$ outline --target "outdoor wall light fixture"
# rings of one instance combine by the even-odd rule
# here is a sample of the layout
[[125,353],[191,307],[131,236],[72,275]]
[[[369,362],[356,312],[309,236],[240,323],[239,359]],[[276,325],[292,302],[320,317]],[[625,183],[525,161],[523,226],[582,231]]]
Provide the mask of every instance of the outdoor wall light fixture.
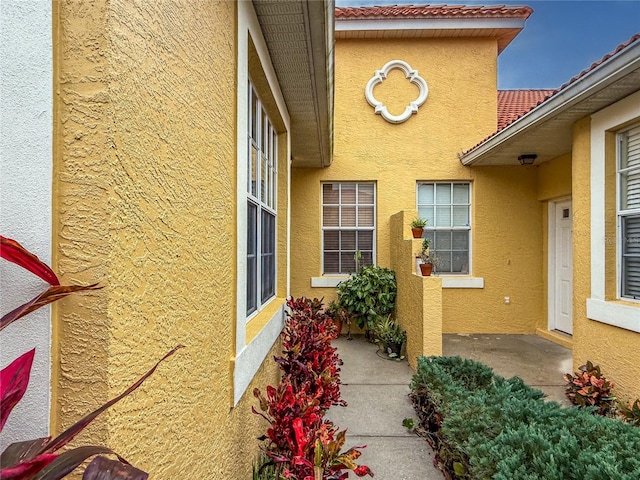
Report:
[[533,164],[537,157],[537,154],[523,154],[517,157],[520,164],[521,165],[533,165]]

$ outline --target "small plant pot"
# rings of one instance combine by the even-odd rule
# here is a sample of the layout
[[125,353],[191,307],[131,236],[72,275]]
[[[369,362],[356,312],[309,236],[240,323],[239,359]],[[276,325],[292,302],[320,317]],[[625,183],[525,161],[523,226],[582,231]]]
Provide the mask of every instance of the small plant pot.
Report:
[[431,276],[433,268],[433,264],[429,263],[422,263],[420,264],[420,268],[422,275],[423,276]]
[[413,238],[417,239],[422,237],[423,231],[425,229],[421,228],[418,228],[412,227],[412,232]]
[[343,324],[342,320],[338,319],[332,319],[333,322],[336,328],[336,338],[338,338],[341,334],[343,326]]
[[388,354],[394,354],[396,358],[397,357],[400,357],[402,352],[402,343],[388,342],[386,345]]

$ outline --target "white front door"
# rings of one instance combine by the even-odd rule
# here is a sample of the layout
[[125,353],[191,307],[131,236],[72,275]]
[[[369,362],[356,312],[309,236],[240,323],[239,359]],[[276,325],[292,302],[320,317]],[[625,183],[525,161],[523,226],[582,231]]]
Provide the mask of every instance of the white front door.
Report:
[[553,311],[552,328],[568,334],[572,334],[572,237],[572,209],[571,200],[555,202],[555,222],[554,260],[553,270],[550,268],[550,274],[554,275],[554,291],[552,295],[554,300]]

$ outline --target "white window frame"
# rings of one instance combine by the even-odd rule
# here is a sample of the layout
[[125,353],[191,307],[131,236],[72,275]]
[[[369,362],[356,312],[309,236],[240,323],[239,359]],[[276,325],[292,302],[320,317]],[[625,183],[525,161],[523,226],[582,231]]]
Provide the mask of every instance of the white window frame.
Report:
[[[427,205],[419,203],[419,189],[420,185],[425,185],[429,184],[434,185],[434,196],[437,184],[449,185],[452,189],[453,184],[464,184],[468,186],[468,196],[469,200],[467,206],[469,210],[469,222],[467,226],[449,227],[439,227],[427,225],[424,230],[425,232],[430,231],[468,231],[468,272],[442,272],[437,270],[438,275],[450,277],[466,277],[471,276],[472,268],[472,236],[473,232],[472,223],[472,182],[465,180],[459,181],[420,181],[416,182],[416,210],[420,210],[420,205]],[[483,283],[474,284],[472,287],[466,286],[466,288],[483,288]],[[437,255],[437,252],[434,245],[431,246]],[[449,205],[454,205],[452,196],[452,203]]]
[[[376,182],[364,181],[327,181],[321,183],[321,204],[322,208],[321,215],[321,264],[323,276],[332,277],[343,277],[356,272],[335,272],[325,273],[324,270],[325,263],[324,262],[325,251],[324,240],[324,232],[327,231],[372,231],[372,264],[375,265],[376,263],[377,211],[377,189]],[[354,184],[356,187],[356,206],[358,205],[357,200],[358,185],[366,184],[373,186],[373,226],[367,227],[361,227],[357,226],[357,216],[356,219],[356,226],[352,227],[324,227],[324,185],[333,185],[335,184]],[[343,204],[337,204],[340,206]]]
[[[262,310],[275,296],[277,289],[277,244],[278,240],[277,187],[277,165],[278,159],[277,150],[278,146],[277,133],[251,80],[249,80],[248,95],[249,95],[247,113],[249,119],[247,130],[247,169],[246,202],[256,206],[256,262],[255,309],[247,313],[247,322]],[[262,267],[263,246],[262,241],[263,226],[262,217],[263,211],[275,217],[274,234],[274,250],[273,293],[267,298],[262,299],[262,289],[264,278]],[[255,195],[252,188],[252,148],[256,148],[257,160],[255,178]],[[258,115],[254,115],[252,99],[255,98]],[[263,173],[266,173],[265,191],[262,193]],[[256,139],[252,135],[254,122],[255,122]],[[252,281],[247,274],[247,285]],[[248,232],[245,232],[245,239],[248,239]]]
[[[284,303],[274,310],[258,333],[247,344],[246,286],[247,226],[247,197],[248,173],[247,168],[248,156],[247,139],[249,122],[247,117],[249,94],[249,38],[252,39],[286,133],[286,159],[291,157],[290,132],[290,119],[269,54],[252,2],[247,0],[238,1],[237,16],[237,90],[236,94],[237,106],[236,141],[237,175],[236,192],[237,214],[236,231],[237,245],[236,272],[237,270],[236,301],[235,355],[232,359],[233,389],[233,406],[237,405],[280,334],[284,323]],[[287,191],[286,240],[287,260],[286,287],[283,295],[289,296],[290,195]],[[286,174],[288,188],[290,188],[290,165],[287,161],[287,172],[279,172],[282,180]],[[280,217],[281,222],[286,220]]]
[[617,133],[616,140],[616,170],[617,174],[616,195],[617,221],[616,225],[617,269],[616,279],[617,285],[617,295],[619,299],[632,302],[640,302],[640,297],[625,296],[623,292],[625,279],[624,262],[623,254],[624,252],[624,236],[623,219],[626,217],[640,217],[640,207],[633,209],[622,209],[623,178],[625,173],[635,172],[640,174],[640,165],[628,168],[622,168],[623,152],[623,140],[626,134],[633,129],[640,127],[640,123],[637,123]]
[[[606,273],[605,264],[606,239],[605,220],[605,196],[606,136],[607,132],[619,130],[625,125],[640,118],[640,92],[636,92],[610,106],[603,109],[591,116],[591,169],[590,173],[591,213],[591,294],[587,301],[587,318],[640,333],[640,305],[635,305],[630,300],[618,301],[607,301],[605,295]],[[619,279],[620,274],[616,273]]]

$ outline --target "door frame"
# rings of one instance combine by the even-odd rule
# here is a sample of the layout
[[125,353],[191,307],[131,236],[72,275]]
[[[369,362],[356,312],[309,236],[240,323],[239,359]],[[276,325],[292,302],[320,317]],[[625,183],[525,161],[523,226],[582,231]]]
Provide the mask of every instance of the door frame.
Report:
[[[565,196],[548,201],[548,254],[547,273],[548,295],[548,320],[547,327],[549,331],[562,331],[556,329],[556,273],[555,269],[556,253],[556,204],[571,201],[571,217],[573,220],[573,204],[571,196]],[[573,278],[572,280],[572,291],[573,289]],[[573,295],[571,301],[573,304]]]

